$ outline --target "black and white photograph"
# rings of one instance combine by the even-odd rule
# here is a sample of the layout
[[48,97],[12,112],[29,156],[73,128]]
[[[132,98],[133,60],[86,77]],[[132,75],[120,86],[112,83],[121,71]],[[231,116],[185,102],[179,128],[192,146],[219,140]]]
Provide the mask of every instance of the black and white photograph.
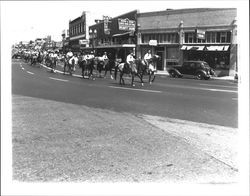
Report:
[[206,195],[245,196],[249,195],[249,4],[248,0],[234,1],[191,1],[182,1],[1,1],[1,179],[2,195],[177,195]]

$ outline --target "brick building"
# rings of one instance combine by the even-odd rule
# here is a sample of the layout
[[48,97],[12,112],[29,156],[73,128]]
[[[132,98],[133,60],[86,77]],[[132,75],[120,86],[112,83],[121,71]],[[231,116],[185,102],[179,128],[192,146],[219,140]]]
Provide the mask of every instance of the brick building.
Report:
[[[236,20],[237,10],[234,8],[199,8],[197,9],[187,9],[171,10],[143,13],[138,13],[137,17],[138,29],[138,45],[137,50],[138,56],[143,56],[147,51],[149,49],[153,50],[153,53],[160,55],[162,60],[156,67],[160,70],[166,70],[168,60],[176,59],[181,63],[185,60],[203,60],[209,63],[210,66],[221,71],[226,75],[234,75],[234,71],[237,70],[237,45],[236,41],[237,33],[237,27]],[[154,46],[150,45],[151,42],[157,43]]]
[[97,23],[89,27],[90,44],[89,47],[81,48],[86,50],[90,49],[95,50],[96,55],[102,55],[106,51],[108,54],[109,58],[113,59],[117,58],[121,58],[125,60],[127,54],[131,51],[135,51],[136,45],[136,22],[137,10],[132,11],[113,18],[108,17],[104,17],[103,20],[96,21]]
[[89,34],[88,29],[88,14],[85,12],[83,12],[82,15],[75,19],[69,21],[69,33],[68,44],[68,48],[69,48],[74,51],[80,51],[80,48],[81,46],[88,47]]

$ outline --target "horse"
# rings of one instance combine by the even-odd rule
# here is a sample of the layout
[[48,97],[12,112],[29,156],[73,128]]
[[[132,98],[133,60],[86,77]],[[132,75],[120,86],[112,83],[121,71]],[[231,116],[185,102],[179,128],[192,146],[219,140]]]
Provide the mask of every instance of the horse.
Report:
[[[148,64],[148,70],[149,78],[149,82],[151,85],[153,81],[154,83],[155,77],[155,72],[157,71],[156,67],[157,63],[160,59],[160,56],[158,55],[153,55],[151,59],[149,59]],[[151,81],[152,76],[153,78]]]
[[115,62],[112,60],[107,59],[103,59],[103,57],[95,57],[95,62],[99,75],[100,79],[101,77],[101,73],[104,69],[105,72],[103,77],[106,78],[107,72],[109,71],[111,79],[113,79],[112,72],[112,70],[115,66]]
[[38,55],[36,54],[32,54],[30,58],[30,65],[33,66],[31,65],[36,65],[36,64],[38,61]]
[[93,71],[95,67],[95,58],[90,58],[88,59],[80,59],[79,62],[79,66],[82,70],[82,77],[85,78],[87,77],[89,79],[93,78],[91,79],[95,80],[95,78],[93,76]]
[[145,63],[140,59],[135,59],[131,65],[127,64],[129,63],[124,63],[116,62],[115,71],[115,81],[117,77],[117,73],[119,69],[120,74],[120,78],[119,83],[120,85],[125,84],[123,77],[124,74],[128,74],[132,76],[132,80],[131,85],[134,86],[135,86],[134,81],[135,76],[138,76],[140,80],[142,86],[144,86],[143,79],[143,74],[144,76],[147,72],[147,67]]
[[54,73],[55,73],[55,70],[57,62],[57,57],[50,57],[50,62],[51,72]]
[[64,59],[64,66],[63,71],[64,69],[63,73],[65,76],[66,68],[67,66],[68,70],[67,70],[70,75],[72,75],[73,69],[75,66],[75,61],[73,58],[70,64],[69,60],[70,62],[70,58],[67,58],[66,56],[62,59]]

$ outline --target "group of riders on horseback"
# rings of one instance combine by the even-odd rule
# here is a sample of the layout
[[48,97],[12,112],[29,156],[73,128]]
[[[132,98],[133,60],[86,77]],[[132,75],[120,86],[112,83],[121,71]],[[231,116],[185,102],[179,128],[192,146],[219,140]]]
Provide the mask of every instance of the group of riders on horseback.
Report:
[[120,74],[120,79],[119,84],[125,84],[123,76],[126,74],[130,75],[132,78],[132,86],[135,86],[134,81],[136,75],[140,80],[142,86],[143,84],[143,76],[148,75],[150,84],[154,81],[155,77],[156,67],[156,63],[161,58],[157,55],[152,55],[150,50],[145,54],[143,59],[140,58],[136,59],[131,51],[127,56],[125,62],[122,62],[122,59],[114,59],[116,60],[109,59],[106,52],[101,56],[94,56],[94,52],[76,54],[69,50],[66,54],[59,53],[59,50],[41,51],[30,51],[26,50],[21,52],[21,56],[26,62],[30,62],[30,65],[34,65],[44,63],[46,66],[51,68],[51,72],[55,72],[55,68],[60,61],[63,65],[63,73],[66,74],[72,75],[75,70],[77,65],[82,69],[82,77],[84,78],[95,79],[93,72],[93,70],[97,70],[99,78],[103,69],[105,71],[104,78],[109,70],[111,79],[113,79],[112,70],[115,70],[114,77],[116,80],[118,71]]

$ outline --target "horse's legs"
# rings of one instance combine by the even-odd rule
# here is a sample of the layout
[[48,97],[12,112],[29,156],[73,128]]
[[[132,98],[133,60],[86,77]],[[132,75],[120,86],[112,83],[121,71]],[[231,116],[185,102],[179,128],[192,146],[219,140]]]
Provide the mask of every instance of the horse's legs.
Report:
[[110,68],[110,76],[113,81],[112,71],[112,68]]
[[66,63],[64,62],[63,74],[65,75],[66,67]]
[[131,85],[134,86],[135,86],[134,81],[135,74],[136,73],[132,72],[132,81]]
[[[125,85],[125,82],[123,78],[123,72],[121,70],[120,75],[120,85],[123,85],[121,84]],[[122,80],[122,84],[121,82]]]
[[137,74],[140,79],[142,87],[143,86],[144,86],[143,80],[142,77],[143,79],[143,74]]
[[104,78],[106,78],[106,75],[108,70],[105,66],[105,69]]
[[86,65],[83,65],[82,68],[82,75],[84,79],[85,77],[86,73],[85,75],[86,71]]
[[149,73],[149,82],[151,85],[151,70]]
[[155,74],[153,72],[153,77],[152,82],[154,82],[155,78]]

